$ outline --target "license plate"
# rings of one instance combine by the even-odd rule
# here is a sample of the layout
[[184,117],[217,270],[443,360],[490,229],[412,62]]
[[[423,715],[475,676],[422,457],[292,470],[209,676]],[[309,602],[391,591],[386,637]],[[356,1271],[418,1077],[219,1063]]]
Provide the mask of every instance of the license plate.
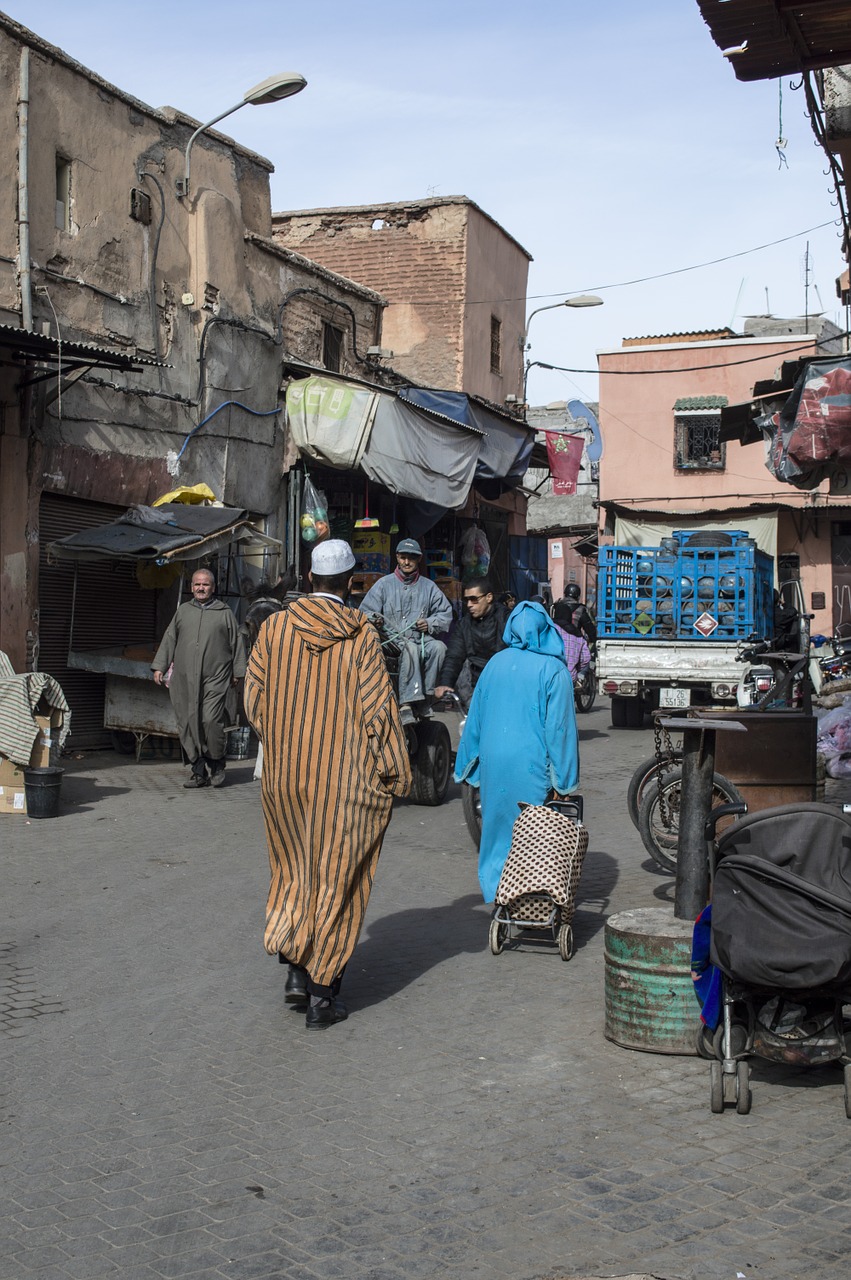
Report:
[[690,690],[686,688],[661,688],[659,692],[659,707],[676,708],[681,708],[690,706]]

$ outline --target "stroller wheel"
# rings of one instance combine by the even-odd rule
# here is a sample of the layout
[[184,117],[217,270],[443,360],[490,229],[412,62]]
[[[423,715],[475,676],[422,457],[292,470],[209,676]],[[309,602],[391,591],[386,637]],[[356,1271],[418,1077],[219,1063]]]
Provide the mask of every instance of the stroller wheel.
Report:
[[508,925],[504,923],[497,917],[491,919],[489,934],[489,943],[491,952],[495,955],[499,955],[504,948],[508,935]]
[[738,1114],[746,1115],[750,1112],[751,1104],[751,1093],[749,1085],[750,1069],[748,1062],[741,1058],[736,1065],[736,1110]]
[[575,951],[573,933],[571,925],[567,924],[563,924],[558,928],[557,940],[560,956],[563,961],[569,961],[572,957]]
[[722,1114],[724,1109],[724,1093],[723,1070],[721,1061],[715,1060],[710,1064],[710,1105],[712,1114]]
[[695,1038],[695,1046],[698,1056],[707,1060],[713,1060],[716,1056],[713,1046],[713,1031],[703,1023],[700,1023],[697,1028]]
[[845,1063],[843,1068],[845,1113],[847,1118],[851,1119],[851,1063]]

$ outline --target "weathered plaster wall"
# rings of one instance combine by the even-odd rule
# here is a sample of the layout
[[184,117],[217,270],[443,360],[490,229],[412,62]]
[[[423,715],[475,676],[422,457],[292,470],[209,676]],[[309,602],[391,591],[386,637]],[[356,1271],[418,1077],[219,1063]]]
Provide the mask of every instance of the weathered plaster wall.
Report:
[[[503,404],[507,395],[514,395],[521,401],[523,397],[523,353],[521,347],[525,326],[526,300],[529,258],[519,245],[477,209],[471,208],[469,218],[467,244],[467,276],[463,350],[464,378],[465,388],[498,404]],[[491,317],[496,317],[501,323],[501,371],[497,374],[491,370]]]

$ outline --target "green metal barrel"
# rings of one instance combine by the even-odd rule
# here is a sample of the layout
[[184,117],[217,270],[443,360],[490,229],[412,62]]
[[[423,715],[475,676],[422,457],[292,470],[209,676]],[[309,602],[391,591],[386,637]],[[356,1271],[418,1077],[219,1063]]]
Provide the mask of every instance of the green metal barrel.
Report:
[[700,1010],[691,979],[692,923],[674,918],[673,908],[658,907],[617,913],[609,918],[605,930],[605,1036],[622,1047],[666,1054],[695,1055]]

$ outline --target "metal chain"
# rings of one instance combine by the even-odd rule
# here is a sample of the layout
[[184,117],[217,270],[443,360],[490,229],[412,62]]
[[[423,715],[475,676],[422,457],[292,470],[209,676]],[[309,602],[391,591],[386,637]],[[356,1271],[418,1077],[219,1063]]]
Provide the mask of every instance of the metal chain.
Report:
[[661,824],[665,829],[670,831],[673,826],[673,816],[670,811],[665,784],[665,774],[673,771],[675,762],[674,751],[670,733],[661,723],[661,716],[655,715],[653,719],[655,751],[657,766],[656,772],[658,791],[658,801],[659,817]]

